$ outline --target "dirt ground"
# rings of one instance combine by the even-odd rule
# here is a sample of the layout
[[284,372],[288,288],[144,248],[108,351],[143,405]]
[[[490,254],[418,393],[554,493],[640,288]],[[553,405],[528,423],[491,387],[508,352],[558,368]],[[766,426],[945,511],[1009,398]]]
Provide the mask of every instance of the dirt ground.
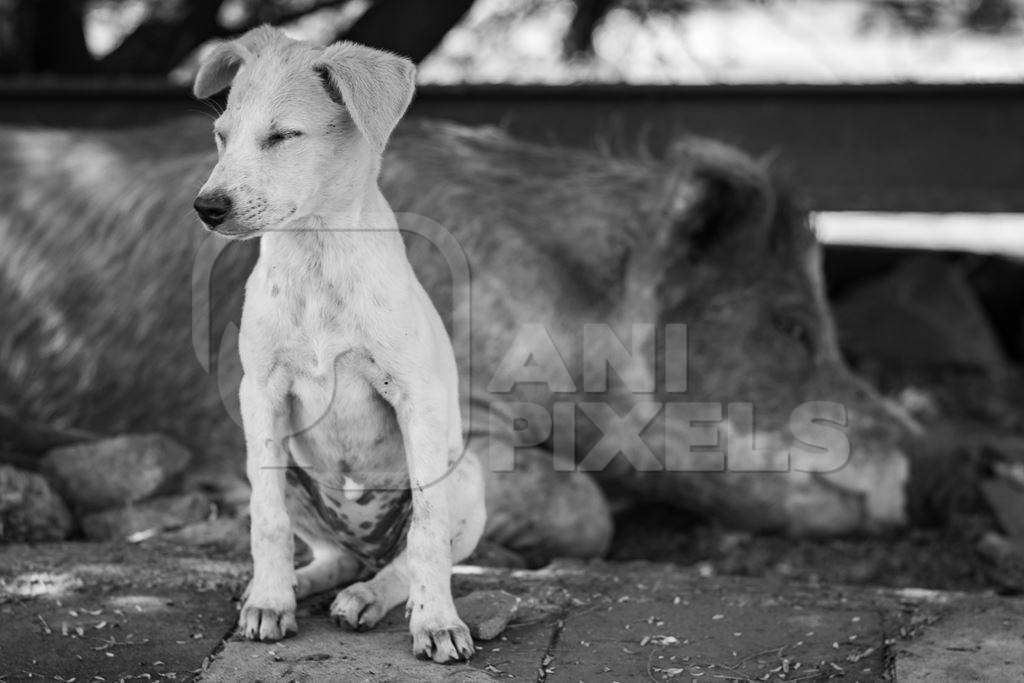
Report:
[[636,507],[617,516],[616,534],[610,559],[618,561],[648,559],[695,567],[704,575],[790,579],[804,583],[836,583],[893,587],[917,587],[947,590],[971,590],[1004,589],[991,575],[984,559],[976,553],[968,536],[952,528],[918,529],[886,537],[796,540],[782,536],[730,531],[685,515],[667,506],[648,505]]

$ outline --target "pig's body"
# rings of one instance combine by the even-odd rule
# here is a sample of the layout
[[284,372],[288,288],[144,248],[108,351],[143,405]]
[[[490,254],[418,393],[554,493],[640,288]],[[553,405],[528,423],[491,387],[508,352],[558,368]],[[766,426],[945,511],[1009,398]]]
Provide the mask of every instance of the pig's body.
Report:
[[[426,217],[452,232],[473,276],[468,309],[472,337],[467,346],[453,333],[461,373],[471,380],[470,438],[484,455],[510,436],[508,402],[534,402],[551,413],[556,402],[602,402],[624,416],[637,401],[751,403],[757,421],[757,460],[763,467],[794,444],[788,423],[794,407],[821,399],[847,406],[850,461],[831,472],[635,471],[621,456],[596,475],[622,494],[669,502],[750,527],[808,533],[871,531],[902,522],[907,463],[900,444],[905,428],[874,393],[844,368],[819,280],[818,251],[804,214],[793,207],[758,166],[728,149],[700,142],[680,147],[663,163],[520,144],[497,132],[413,122],[400,127],[383,163],[382,187],[396,212]],[[242,432],[230,418],[239,369],[230,322],[238,318],[241,289],[253,260],[252,245],[233,245],[221,253],[212,272],[209,316],[193,305],[194,283],[202,304],[207,267],[195,259],[204,234],[190,215],[191,199],[214,162],[208,120],[186,119],[151,129],[102,134],[0,129],[0,330],[0,399],[30,415],[103,431],[160,430],[192,446],[209,469],[241,466]],[[516,471],[488,474],[488,537],[536,556],[600,554],[609,542],[612,524],[604,498],[587,473],[553,472],[550,443],[518,450]],[[496,388],[495,377],[524,325],[546,329],[569,375],[566,387],[517,384],[509,393]],[[654,377],[610,375],[608,393],[584,392],[584,364],[604,363],[608,335],[584,338],[584,324],[605,323],[629,345],[632,323],[655,323],[658,339],[640,340],[641,355],[659,356]],[[448,325],[465,299],[440,251],[418,236],[408,238],[410,260]],[[663,368],[681,363],[679,346],[661,352],[665,324],[688,324],[687,391],[666,385]],[[688,438],[660,412],[643,436],[661,463]],[[584,456],[613,422],[626,439],[643,425],[608,421],[604,430],[577,416],[576,457]],[[195,342],[213,348],[209,376],[196,358]],[[724,430],[740,440],[751,428],[734,418]],[[651,381],[655,391],[638,396],[626,389]],[[201,330],[209,323],[209,335],[193,336],[195,312]],[[638,411],[642,423],[655,413]]]

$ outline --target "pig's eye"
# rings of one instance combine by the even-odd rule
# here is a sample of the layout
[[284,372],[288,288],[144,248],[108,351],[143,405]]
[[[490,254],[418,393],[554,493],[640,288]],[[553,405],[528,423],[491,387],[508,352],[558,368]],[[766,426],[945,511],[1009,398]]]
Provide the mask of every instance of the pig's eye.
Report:
[[303,135],[302,131],[292,130],[277,130],[268,135],[265,141],[265,147],[272,147],[290,139]]
[[777,312],[772,315],[771,321],[774,328],[786,336],[798,342],[805,347],[806,350],[813,353],[814,347],[810,331],[805,323],[796,316],[790,314]]

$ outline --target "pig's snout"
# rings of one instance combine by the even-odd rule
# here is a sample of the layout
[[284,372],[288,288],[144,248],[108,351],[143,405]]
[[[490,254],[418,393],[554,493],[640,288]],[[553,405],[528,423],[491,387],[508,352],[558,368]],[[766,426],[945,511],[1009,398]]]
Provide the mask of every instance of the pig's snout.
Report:
[[876,405],[859,407],[851,411],[849,418],[853,426],[848,433],[851,450],[847,464],[832,471],[815,473],[802,482],[797,482],[787,504],[790,522],[789,531],[795,535],[814,536],[861,532],[878,533],[903,526],[908,522],[909,453],[915,439],[914,427],[902,416],[887,410],[880,397]]
[[211,228],[215,228],[223,222],[231,212],[232,206],[231,198],[221,190],[199,194],[195,200],[193,206],[202,221]]

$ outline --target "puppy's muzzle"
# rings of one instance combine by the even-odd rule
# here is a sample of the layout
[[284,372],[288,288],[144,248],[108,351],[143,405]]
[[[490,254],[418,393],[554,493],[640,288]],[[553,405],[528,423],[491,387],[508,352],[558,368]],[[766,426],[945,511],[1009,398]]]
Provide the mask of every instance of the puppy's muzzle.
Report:
[[202,221],[211,228],[218,226],[228,217],[232,208],[232,201],[226,193],[216,191],[208,193],[200,194],[195,200],[193,206]]

